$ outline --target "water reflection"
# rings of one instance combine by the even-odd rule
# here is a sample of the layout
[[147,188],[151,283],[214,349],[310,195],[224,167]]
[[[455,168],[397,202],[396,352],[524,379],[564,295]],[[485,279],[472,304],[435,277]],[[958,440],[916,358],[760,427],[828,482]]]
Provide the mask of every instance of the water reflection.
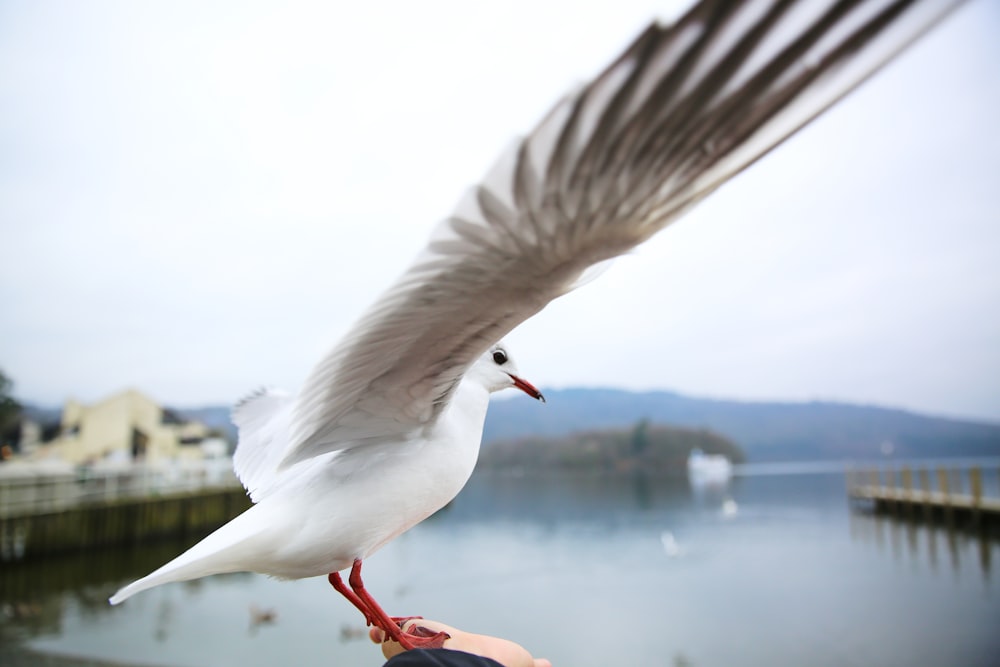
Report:
[[[997,542],[931,525],[850,513],[842,474],[794,474],[735,477],[726,485],[691,485],[686,477],[495,475],[477,475],[453,504],[370,559],[369,584],[391,613],[419,613],[517,639],[559,664],[583,667],[612,664],[712,665],[835,664],[913,665],[925,654],[950,657],[939,664],[990,665],[1000,601],[990,577]],[[320,579],[282,583],[253,574],[227,575],[154,589],[120,607],[108,607],[106,597],[122,583],[150,571],[188,546],[189,540],[7,565],[0,572],[0,662],[6,664],[2,646],[20,642],[34,649],[118,661],[197,667],[225,664],[268,667],[293,657],[296,665],[379,664],[358,614]],[[601,627],[581,642],[580,627]],[[913,637],[915,626],[931,629]]]
[[989,583],[996,550],[1000,552],[1000,541],[992,531],[985,529],[969,529],[943,523],[932,523],[877,514],[852,512],[850,516],[850,534],[853,541],[874,546],[877,551],[883,553],[887,552],[897,564],[918,570],[926,567],[932,574],[940,571],[942,559],[956,578],[964,572],[972,572],[985,583]]
[[623,511],[643,514],[666,508],[678,509],[690,505],[693,492],[686,476],[652,476],[637,472],[626,476],[604,475],[565,475],[477,473],[457,499],[445,511],[449,520],[472,521],[523,518],[538,522],[605,519]]
[[[108,594],[123,584],[151,571],[193,544],[198,538],[159,541],[143,546],[113,549],[95,549],[25,562],[5,563],[0,572],[0,642],[17,642],[30,637],[58,634],[62,631],[62,619],[70,606],[84,618],[106,616],[117,611],[107,603]],[[158,641],[167,641],[176,615],[174,605],[166,600],[156,609],[155,636]],[[206,586],[204,579],[179,584],[191,591]],[[238,579],[254,576],[245,572],[222,576]]]

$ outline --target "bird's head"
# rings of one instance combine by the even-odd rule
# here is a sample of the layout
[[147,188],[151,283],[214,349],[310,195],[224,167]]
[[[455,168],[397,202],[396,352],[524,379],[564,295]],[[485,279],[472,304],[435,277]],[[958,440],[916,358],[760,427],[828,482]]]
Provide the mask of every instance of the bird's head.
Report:
[[494,392],[511,387],[516,387],[535,399],[545,402],[544,397],[538,389],[520,377],[514,362],[507,351],[506,346],[501,342],[491,347],[472,367],[470,374],[475,375],[479,380],[490,392]]

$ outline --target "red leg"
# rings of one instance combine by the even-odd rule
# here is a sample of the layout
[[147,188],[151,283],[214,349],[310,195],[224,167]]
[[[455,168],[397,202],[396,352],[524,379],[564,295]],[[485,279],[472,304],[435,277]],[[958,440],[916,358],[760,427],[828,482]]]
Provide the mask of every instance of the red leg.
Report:
[[355,559],[348,579],[355,598],[368,610],[372,623],[384,631],[388,636],[408,649],[412,648],[403,642],[400,626],[396,624],[366,590],[361,577],[361,566],[363,562],[359,559]]
[[340,576],[339,572],[333,572],[328,575],[328,582],[365,616],[367,625],[370,626],[375,622],[371,612],[361,599],[349,588],[345,585]]
[[348,580],[352,591],[348,591],[337,573],[332,573],[329,577],[330,583],[364,614],[369,623],[379,627],[388,636],[408,650],[418,647],[431,648],[441,647],[444,641],[451,637],[447,633],[430,631],[416,625],[408,632],[402,632],[401,624],[412,617],[397,619],[390,617],[366,590],[361,577],[361,559],[356,559],[354,563]]

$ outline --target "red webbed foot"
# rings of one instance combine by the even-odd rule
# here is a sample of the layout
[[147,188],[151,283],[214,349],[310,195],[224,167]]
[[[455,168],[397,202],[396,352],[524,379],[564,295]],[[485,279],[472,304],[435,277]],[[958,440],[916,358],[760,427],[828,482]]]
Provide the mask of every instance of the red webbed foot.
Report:
[[450,636],[444,632],[436,632],[415,624],[404,631],[403,626],[406,622],[422,619],[418,616],[398,617],[390,617],[372,597],[365,588],[361,576],[361,559],[354,561],[348,581],[349,585],[345,585],[338,572],[330,573],[328,577],[330,584],[356,607],[364,616],[368,625],[373,625],[383,631],[384,642],[391,638],[408,650],[415,648],[440,648]]
[[408,628],[404,629],[402,634],[398,640],[401,645],[408,650],[415,648],[441,648],[446,640],[451,637],[448,633],[441,631],[434,631],[414,623]]
[[414,620],[421,620],[425,617],[419,616],[414,616],[396,617],[394,616],[390,618],[395,624],[401,628],[407,621]]

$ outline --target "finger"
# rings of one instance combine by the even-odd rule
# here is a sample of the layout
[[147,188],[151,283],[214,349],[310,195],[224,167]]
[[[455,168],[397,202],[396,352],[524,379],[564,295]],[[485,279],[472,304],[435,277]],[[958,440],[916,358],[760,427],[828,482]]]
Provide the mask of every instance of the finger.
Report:
[[390,639],[388,639],[381,644],[381,648],[383,655],[387,660],[401,653],[405,650],[400,644]]
[[384,641],[384,632],[380,628],[374,627],[369,630],[368,636],[373,643],[380,644]]
[[[414,627],[421,627],[434,632],[446,632],[453,638],[461,634],[461,631],[442,623],[424,619],[412,619],[405,622],[401,627],[402,633],[412,632]],[[380,634],[382,641],[381,646],[384,657],[388,659],[406,650],[401,645],[390,638]],[[450,640],[446,640],[445,645],[450,645]],[[370,635],[374,640],[374,636],[371,632]]]
[[550,661],[546,659],[533,659],[534,667],[553,667]]

